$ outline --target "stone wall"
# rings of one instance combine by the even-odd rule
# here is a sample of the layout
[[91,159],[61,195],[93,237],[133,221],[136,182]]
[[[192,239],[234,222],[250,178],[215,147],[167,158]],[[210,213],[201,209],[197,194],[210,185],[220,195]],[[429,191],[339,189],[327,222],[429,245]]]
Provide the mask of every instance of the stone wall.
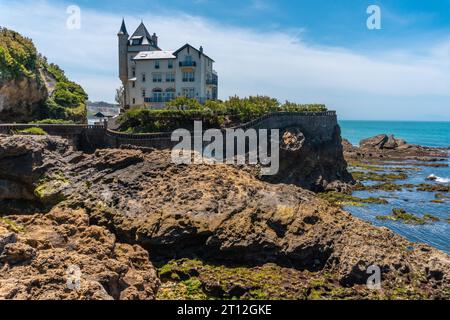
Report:
[[[245,124],[232,128],[233,129],[241,129],[246,130],[252,128],[257,130],[262,129],[283,129],[292,127],[297,128],[303,132],[306,137],[313,137],[318,143],[330,141],[334,138],[335,129],[338,124],[336,112],[332,111],[327,112],[307,113],[284,112],[269,114]],[[123,145],[132,145],[149,148],[171,148],[178,143],[171,141],[171,133],[139,134],[128,134],[107,130],[107,139],[109,146],[118,148]]]
[[[73,145],[82,150],[94,150],[100,148],[118,148],[125,145],[131,145],[140,147],[161,149],[174,147],[178,142],[171,142],[171,133],[137,134],[129,134],[112,131],[107,129],[101,125],[35,125],[13,124],[0,124],[0,134],[10,134],[16,131],[34,127],[40,127],[49,134],[64,137],[72,141]],[[306,113],[284,112],[269,114],[248,123],[239,126],[231,129],[241,129],[246,130],[250,128],[259,129],[277,129],[296,128],[303,132],[306,137],[310,137],[318,143],[321,143],[333,140],[336,127],[338,125],[337,120],[336,112],[332,111],[326,112]]]
[[106,128],[102,125],[81,125],[73,124],[75,125],[65,124],[61,125],[55,124],[51,125],[45,124],[0,124],[0,134],[13,134],[15,132],[31,128],[40,128],[50,135],[55,136],[59,136],[68,139],[75,148],[82,150],[91,151],[100,148],[104,148],[108,147],[106,137]]

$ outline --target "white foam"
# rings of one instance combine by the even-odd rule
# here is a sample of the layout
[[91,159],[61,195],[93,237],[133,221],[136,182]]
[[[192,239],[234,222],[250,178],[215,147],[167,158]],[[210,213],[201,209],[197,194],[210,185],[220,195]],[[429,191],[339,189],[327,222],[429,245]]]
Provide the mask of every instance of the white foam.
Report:
[[445,178],[437,177],[437,179],[435,181],[439,183],[450,183],[450,178]]

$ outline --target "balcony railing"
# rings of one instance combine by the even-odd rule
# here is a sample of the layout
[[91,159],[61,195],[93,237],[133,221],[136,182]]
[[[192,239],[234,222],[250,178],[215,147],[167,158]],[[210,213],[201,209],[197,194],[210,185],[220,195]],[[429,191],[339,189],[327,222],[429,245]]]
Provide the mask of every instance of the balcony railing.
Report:
[[217,86],[218,84],[218,79],[207,79],[206,82],[207,85],[213,85]]
[[173,97],[149,97],[151,98],[146,98],[144,99],[145,103],[162,103],[169,102],[175,98]]
[[179,66],[182,67],[196,67],[197,65],[195,61],[181,61],[180,63],[179,61]]

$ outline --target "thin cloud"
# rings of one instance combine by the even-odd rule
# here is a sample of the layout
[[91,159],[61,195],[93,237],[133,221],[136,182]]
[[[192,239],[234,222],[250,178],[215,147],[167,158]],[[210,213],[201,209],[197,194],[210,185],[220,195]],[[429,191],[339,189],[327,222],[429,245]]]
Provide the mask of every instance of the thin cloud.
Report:
[[[436,97],[441,108],[448,107],[450,99],[450,39],[442,40],[420,57],[405,50],[388,52],[382,56],[365,55],[342,48],[327,47],[307,45],[291,32],[280,32],[260,33],[254,30],[224,25],[204,18],[180,14],[173,15],[145,13],[141,16],[125,17],[130,32],[134,31],[141,19],[145,21],[150,31],[158,34],[162,49],[176,49],[188,42],[197,47],[202,45],[208,54],[216,60],[216,67],[220,77],[220,97],[225,98],[232,95],[269,94],[282,100],[287,99],[302,102],[327,102],[333,107],[345,109],[350,106],[355,108],[357,114],[366,107],[373,107],[373,102],[365,102],[363,97],[397,101],[403,109],[411,105],[410,100],[418,101]],[[70,76],[82,84],[94,100],[114,100],[115,89],[120,84],[117,74],[117,33],[123,15],[82,9],[82,29],[69,31],[66,27],[66,7],[45,2],[17,2],[5,4],[4,0],[0,6],[0,20],[4,26],[12,28],[34,39],[40,51],[64,68]]]

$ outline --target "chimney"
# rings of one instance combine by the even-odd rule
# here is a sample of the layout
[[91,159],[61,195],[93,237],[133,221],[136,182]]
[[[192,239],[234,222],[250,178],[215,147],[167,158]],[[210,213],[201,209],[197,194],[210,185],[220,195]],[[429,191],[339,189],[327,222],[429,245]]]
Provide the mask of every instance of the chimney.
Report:
[[152,36],[152,41],[153,43],[157,48],[158,44],[158,38],[155,32]]
[[201,47],[200,45],[200,49],[199,50],[201,54],[202,52],[202,55],[204,50],[202,45]]

